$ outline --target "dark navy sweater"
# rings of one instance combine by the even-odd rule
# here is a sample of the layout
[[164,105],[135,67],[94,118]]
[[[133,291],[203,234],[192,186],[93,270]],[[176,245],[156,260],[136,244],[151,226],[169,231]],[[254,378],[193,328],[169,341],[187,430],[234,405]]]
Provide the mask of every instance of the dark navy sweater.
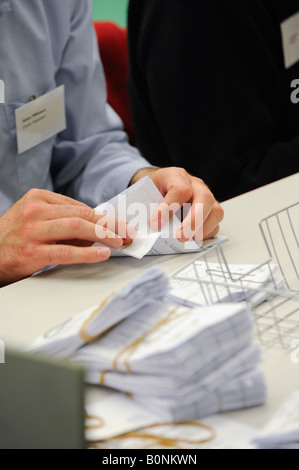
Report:
[[224,200],[299,171],[299,105],[291,102],[291,84],[294,79],[299,79],[299,62],[286,70],[284,63],[280,23],[299,11],[299,0],[130,0],[128,18],[130,70],[129,85],[132,113],[137,144],[142,153],[152,164],[160,166],[181,166],[205,181],[219,200]]

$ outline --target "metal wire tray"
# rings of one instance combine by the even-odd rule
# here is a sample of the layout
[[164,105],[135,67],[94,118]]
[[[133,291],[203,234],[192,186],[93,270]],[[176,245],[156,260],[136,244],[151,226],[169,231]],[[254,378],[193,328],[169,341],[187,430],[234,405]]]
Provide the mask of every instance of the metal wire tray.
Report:
[[[254,321],[254,336],[265,347],[281,346],[285,349],[290,347],[294,340],[299,341],[299,202],[291,206],[270,215],[260,222],[259,227],[268,252],[269,258],[264,262],[242,272],[238,269],[234,270],[227,260],[221,245],[217,245],[204,251],[193,261],[171,275],[171,281],[175,292],[177,287],[185,290],[191,296],[186,295],[186,304],[192,305],[196,297],[196,304],[205,305],[221,302],[245,301],[251,309]],[[194,299],[192,293],[196,293]]]

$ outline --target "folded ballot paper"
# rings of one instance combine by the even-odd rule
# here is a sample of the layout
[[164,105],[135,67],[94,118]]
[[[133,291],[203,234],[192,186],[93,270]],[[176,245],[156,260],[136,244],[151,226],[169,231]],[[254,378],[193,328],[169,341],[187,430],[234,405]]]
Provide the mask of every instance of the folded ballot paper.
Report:
[[133,224],[138,230],[138,234],[132,243],[118,250],[112,249],[112,256],[131,256],[140,259],[147,255],[163,255],[170,254],[199,252],[217,244],[221,244],[227,241],[227,237],[219,235],[211,239],[203,241],[201,245],[192,240],[185,243],[179,242],[176,237],[176,231],[182,225],[180,220],[175,214],[159,232],[152,231],[149,226],[150,219],[164,198],[151,179],[147,176],[138,182],[105,203],[100,205],[95,208],[97,212],[115,216]]
[[171,421],[195,419],[219,412],[260,405],[266,401],[266,388],[263,375],[257,367],[261,359],[260,348],[251,342],[252,324],[251,313],[245,303],[229,303],[203,307],[188,308],[162,301],[168,290],[168,276],[156,266],[135,279],[104,303],[78,314],[68,322],[55,328],[34,342],[28,350],[66,358],[85,367],[87,383],[130,394],[135,401],[164,420]]

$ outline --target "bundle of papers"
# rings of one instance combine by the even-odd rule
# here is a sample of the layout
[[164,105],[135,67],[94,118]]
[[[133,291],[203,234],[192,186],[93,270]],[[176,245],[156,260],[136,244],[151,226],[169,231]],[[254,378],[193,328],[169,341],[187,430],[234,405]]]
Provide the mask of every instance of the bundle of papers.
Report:
[[211,239],[203,241],[201,245],[192,240],[185,243],[178,241],[176,237],[176,231],[181,226],[181,222],[176,214],[162,227],[160,231],[154,231],[150,229],[150,220],[159,205],[163,200],[163,196],[149,177],[147,176],[107,202],[96,207],[95,210],[99,213],[111,215],[129,222],[138,228],[138,234],[132,243],[118,250],[111,249],[112,256],[129,256],[140,259],[147,255],[164,255],[186,253],[199,252],[227,241],[227,237],[219,235]]
[[[186,399],[194,401],[202,399],[209,390],[215,389],[223,384],[228,378],[234,379],[236,375],[241,374],[246,370],[252,370],[260,360],[260,354],[258,346],[252,345],[243,349],[238,352],[237,357],[234,356],[222,361],[219,365],[212,364],[211,367],[204,367],[195,372],[194,376],[184,377],[176,376],[166,375],[161,376],[152,374],[121,373],[115,372],[105,372],[103,376],[91,368],[87,374],[87,382],[94,384],[104,383],[109,387],[129,393],[140,394],[163,399],[170,399],[175,396],[177,400],[182,400]],[[207,371],[210,368],[211,372]]]
[[203,307],[187,308],[163,301],[168,290],[168,278],[157,266],[134,280],[99,307],[83,312],[35,341],[29,350],[67,358],[71,361],[85,366],[87,383],[130,394],[136,402],[166,421],[193,420],[215,413],[263,404],[266,399],[266,390],[263,374],[256,368],[261,359],[260,348],[252,343],[252,322],[251,313],[245,303],[227,303]]
[[132,395],[134,400],[155,413],[163,420],[172,421],[197,419],[219,412],[255,406],[264,403],[266,399],[266,389],[262,373],[256,368],[261,359],[259,347],[251,343],[251,316],[245,304],[228,304],[211,307],[188,309],[180,307],[171,307],[160,301],[151,303],[143,309],[115,327],[100,339],[79,349],[71,359],[87,368],[86,380],[89,384],[106,386]]
[[47,332],[43,336],[38,338],[28,349],[29,352],[43,352],[55,357],[66,358],[70,356],[81,346],[92,341],[101,336],[113,326],[134,313],[140,311],[148,302],[148,298],[153,299],[158,299],[164,296],[168,288],[169,278],[160,268],[153,267],[126,285],[116,293],[112,293],[103,301],[99,305],[95,305],[79,313],[63,324],[58,326]]
[[265,449],[299,449],[299,392],[292,394],[289,398],[278,411],[266,426],[260,435],[256,436],[253,440],[253,442],[258,448]]
[[144,396],[138,396],[134,397],[138,403],[142,404],[165,420],[174,422],[205,418],[205,417],[220,413],[253,407],[266,403],[266,389],[263,375],[260,370],[251,370],[250,372],[244,373],[234,378],[228,378],[219,388],[207,390],[206,394],[197,400],[188,402],[181,400],[174,399],[170,400],[161,399]]
[[[228,304],[211,307],[189,309],[178,307],[170,307],[162,302],[151,302],[142,310],[113,328],[103,337],[81,348],[72,358],[91,369],[100,371],[131,372],[142,374],[146,369],[146,374],[155,374],[161,376],[161,381],[172,368],[171,377],[176,377],[183,380],[192,378],[196,372],[204,371],[204,376],[213,371],[216,366],[246,345],[251,341],[251,318],[245,305]],[[124,376],[121,380],[126,380]]]
[[282,289],[285,285],[285,280],[281,277],[277,276],[278,266],[266,264],[262,266],[254,265],[227,265],[206,261],[198,260],[189,264],[173,274],[171,277],[170,290],[165,297],[171,302],[177,302],[183,305],[193,306],[202,305],[211,305],[215,303],[249,301],[251,306],[255,307],[274,294],[278,290]]

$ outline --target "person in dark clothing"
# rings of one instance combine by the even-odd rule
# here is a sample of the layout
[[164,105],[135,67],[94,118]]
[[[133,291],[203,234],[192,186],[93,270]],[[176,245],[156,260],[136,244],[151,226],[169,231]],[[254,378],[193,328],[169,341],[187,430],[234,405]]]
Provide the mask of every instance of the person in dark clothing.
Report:
[[[136,142],[143,155],[154,165],[161,166],[171,165],[182,166],[192,174],[202,178],[220,202],[299,171],[299,121],[298,86],[294,89],[299,78],[299,61],[286,66],[282,41],[281,23],[299,13],[299,0],[130,0],[128,15],[129,58],[130,62],[129,83],[130,97]],[[291,30],[290,37],[286,37],[299,51],[299,36]]]

